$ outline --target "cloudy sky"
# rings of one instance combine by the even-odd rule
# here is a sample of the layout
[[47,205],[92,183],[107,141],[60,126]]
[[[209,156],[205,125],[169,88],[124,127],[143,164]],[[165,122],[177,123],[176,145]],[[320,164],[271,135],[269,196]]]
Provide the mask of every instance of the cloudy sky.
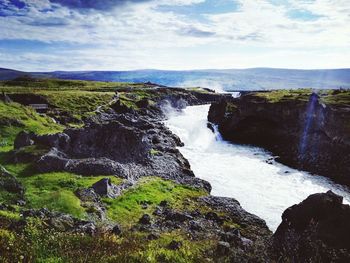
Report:
[[314,68],[341,68],[350,67],[350,0],[128,0],[0,0],[0,67],[31,71],[68,70],[121,70],[154,68],[165,69],[244,68],[253,67]]

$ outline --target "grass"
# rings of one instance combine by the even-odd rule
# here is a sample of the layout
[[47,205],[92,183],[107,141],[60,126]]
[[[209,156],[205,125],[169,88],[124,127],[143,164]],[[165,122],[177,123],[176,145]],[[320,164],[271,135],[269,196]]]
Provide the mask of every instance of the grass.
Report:
[[0,82],[0,87],[2,91],[9,92],[21,92],[25,90],[32,92],[45,90],[58,91],[76,90],[81,91],[113,91],[117,89],[129,87],[137,87],[140,85],[130,83],[112,82],[87,81],[79,80],[72,80],[50,79],[39,79],[23,78],[19,78],[11,81],[4,81]]
[[[205,240],[193,240],[185,233],[180,230],[169,232],[161,232],[159,239],[150,241],[146,233],[126,231],[120,236],[100,233],[96,236],[68,233],[61,233],[42,227],[41,222],[34,219],[28,220],[24,230],[15,232],[10,230],[9,225],[21,218],[19,212],[0,211],[0,262],[207,262],[206,251],[214,249],[215,241],[209,239]],[[114,176],[105,176],[83,177],[72,173],[60,172],[39,174],[33,167],[33,163],[7,163],[9,152],[13,147],[13,140],[19,131],[25,130],[43,134],[53,133],[62,131],[66,127],[57,124],[45,115],[40,115],[30,108],[16,103],[10,103],[6,104],[0,101],[0,163],[20,181],[25,188],[25,198],[27,202],[24,208],[41,208],[45,207],[51,210],[70,214],[76,218],[87,219],[87,208],[82,207],[79,198],[75,195],[76,189],[89,187],[102,178],[109,177],[114,184],[120,184],[122,180]],[[94,114],[97,107],[108,104],[112,99],[115,90],[119,90],[119,95],[123,105],[138,110],[137,102],[146,99],[152,104],[156,100],[157,93],[147,89],[147,85],[139,84],[60,80],[43,79],[39,80],[18,79],[11,82],[0,82],[0,92],[25,94],[34,93],[44,96],[50,105],[54,106],[63,112],[67,112],[79,121],[84,118]],[[121,224],[122,228],[126,229],[136,223],[145,212],[152,215],[155,208],[161,201],[166,200],[172,210],[184,210],[189,211],[198,209],[203,213],[216,209],[205,206],[199,206],[198,197],[209,195],[206,191],[189,187],[156,177],[143,177],[135,186],[124,191],[122,196],[115,199],[103,198],[109,219]],[[20,150],[25,154],[41,155],[43,150],[33,145]],[[0,188],[0,200],[7,203],[17,198]],[[181,241],[182,245],[179,250],[169,250],[168,245],[173,240]],[[234,222],[225,220],[227,227],[240,227]],[[150,149],[150,155],[158,155],[158,150]],[[79,125],[78,121],[67,125]],[[147,209],[142,208],[142,204],[147,204]],[[194,91],[203,92],[197,89]]]
[[20,131],[24,130],[34,132],[38,134],[45,134],[54,133],[62,131],[64,127],[55,123],[52,119],[45,116],[41,116],[32,109],[28,107],[23,106],[17,103],[5,103],[0,100],[0,143],[1,141],[0,148],[7,150],[13,146],[13,142],[16,136]]
[[[196,189],[182,185],[156,177],[146,177],[141,179],[135,187],[124,192],[123,195],[115,199],[104,199],[108,209],[108,215],[111,219],[115,220],[123,225],[128,226],[138,221],[143,214],[146,213],[152,214],[155,208],[161,201],[166,200],[173,208],[184,209],[184,200],[189,199],[195,200],[198,197],[206,195],[208,194],[203,190]],[[148,204],[148,209],[142,209],[141,204],[144,203]]]
[[136,89],[131,92],[120,92],[118,93],[121,104],[131,109],[138,110],[139,110],[139,106],[138,108],[137,103],[143,99],[147,99],[151,105],[155,103],[153,100],[156,96],[155,94],[144,89],[137,88],[139,89]]
[[[143,252],[140,256],[139,260],[146,262],[181,262],[185,263],[190,262],[209,262],[203,256],[207,250],[212,249],[215,243],[214,241],[209,239],[205,240],[191,240],[185,235],[187,234],[180,231],[173,231],[169,233],[163,233],[159,239],[150,242]],[[182,243],[181,247],[177,250],[169,250],[168,247],[169,243],[174,240]]]
[[266,99],[269,102],[273,103],[287,101],[308,101],[312,91],[311,89],[298,89],[296,90],[277,90],[265,92],[254,92],[253,95],[262,98]]
[[8,211],[0,210],[0,218],[3,217],[4,217],[13,221],[17,221],[20,220],[20,216],[19,212]]
[[114,176],[104,176],[84,177],[70,173],[63,172],[61,173],[54,173],[38,174],[27,177],[19,178],[26,189],[25,196],[27,202],[27,206],[31,208],[40,208],[45,207],[51,210],[70,214],[78,218],[85,218],[85,209],[80,204],[80,199],[73,193],[79,188],[85,188],[90,187],[95,183],[103,178],[109,177],[114,184],[120,184],[122,180]]
[[[67,115],[71,117],[67,126],[78,126],[82,124],[81,119],[94,115],[97,108],[101,106],[106,106],[112,99],[115,94],[119,89],[121,103],[129,108],[138,110],[136,102],[146,98],[151,100],[156,95],[148,90],[148,86],[144,84],[138,84],[115,82],[101,82],[91,81],[69,80],[20,78],[13,81],[4,81],[0,82],[0,92],[4,92],[9,94],[13,93],[28,94],[36,94],[45,97],[49,104]],[[55,111],[49,110],[48,114],[56,118]],[[3,143],[0,137],[0,145]]]
[[350,105],[350,90],[316,90],[314,91],[310,89],[299,89],[295,90],[277,90],[266,92],[256,92],[252,94],[255,96],[266,99],[267,101],[272,103],[288,101],[298,101],[307,102],[310,96],[313,92],[317,93],[320,97],[320,101],[326,104],[331,105],[346,106]]
[[337,90],[335,91],[330,91],[326,96],[322,96],[321,99],[325,104],[332,105],[345,106],[349,106],[350,104],[350,90],[345,90],[341,91]]
[[52,105],[63,111],[70,113],[74,117],[80,120],[84,117],[87,117],[94,114],[94,113],[98,107],[108,104],[112,99],[114,95],[114,92],[101,92],[79,91],[67,91],[63,92],[57,91],[46,91],[44,92],[38,92],[38,94],[42,95],[47,98],[48,102]]
[[[31,219],[21,234],[4,229],[0,229],[0,261],[3,262],[113,262],[148,262],[152,263],[159,262],[189,262],[213,262],[206,257],[206,252],[216,243],[210,240],[190,240],[184,232],[176,231],[161,234],[159,239],[151,241],[147,240],[147,236],[139,232],[128,232],[119,237],[109,234],[100,234],[93,236],[70,233],[61,233],[43,228],[38,219]],[[181,248],[177,250],[171,250],[166,248],[173,239],[182,242]]]

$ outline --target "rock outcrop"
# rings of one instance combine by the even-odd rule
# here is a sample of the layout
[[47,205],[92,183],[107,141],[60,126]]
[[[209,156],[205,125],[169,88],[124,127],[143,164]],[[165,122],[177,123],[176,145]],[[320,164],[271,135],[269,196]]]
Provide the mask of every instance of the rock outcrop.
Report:
[[298,95],[298,91],[290,95],[286,95],[278,100],[269,99],[269,96],[276,96],[275,93],[249,93],[237,99],[228,99],[212,104],[209,113],[208,120],[217,125],[224,139],[239,143],[250,144],[263,147],[279,157],[276,160],[293,167],[329,177],[335,181],[350,186],[350,106],[342,103],[327,103],[327,99],[329,100],[341,93],[327,95],[325,99],[314,93],[306,95]]
[[330,192],[319,194],[313,194],[299,204],[289,208],[282,214],[282,222],[273,236],[273,248],[276,253],[276,258],[280,262],[350,262],[350,206],[342,204],[342,197]]
[[[175,147],[183,145],[180,139],[169,131],[162,122],[165,118],[168,107],[179,109],[189,105],[207,103],[218,100],[222,95],[211,93],[202,93],[181,89],[163,87],[147,90],[147,94],[154,100],[151,104],[147,99],[136,100],[135,108],[128,107],[121,103],[118,94],[109,108],[90,118],[85,120],[85,127],[77,129],[67,129],[61,133],[46,135],[40,135],[24,132],[19,133],[15,140],[15,147],[14,160],[20,160],[21,149],[33,145],[38,148],[49,149],[38,158],[33,157],[37,168],[40,172],[67,171],[85,176],[94,175],[114,175],[132,181],[136,180],[141,176],[155,175],[167,179],[175,180],[180,183],[211,191],[210,183],[195,177],[188,162]],[[129,96],[133,96],[132,91]]]
[[3,189],[11,193],[18,195],[19,198],[23,198],[24,191],[24,187],[21,184],[16,178],[16,177],[9,173],[4,167],[0,165],[0,189]]

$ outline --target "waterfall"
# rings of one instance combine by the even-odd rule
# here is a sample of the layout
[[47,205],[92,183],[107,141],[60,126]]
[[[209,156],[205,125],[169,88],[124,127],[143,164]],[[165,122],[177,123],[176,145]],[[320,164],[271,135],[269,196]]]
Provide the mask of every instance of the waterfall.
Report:
[[187,107],[182,112],[170,115],[166,125],[181,138],[186,146],[178,148],[189,161],[196,176],[210,182],[212,186],[212,195],[232,197],[238,200],[244,209],[264,219],[271,230],[275,231],[281,220],[281,215],[285,209],[300,202],[311,194],[330,190],[344,197],[344,203],[350,203],[350,195],[348,189],[333,183],[325,177],[311,175],[306,172],[296,170],[275,162],[272,155],[260,148],[242,145],[231,144],[223,140],[216,125],[212,125],[214,132],[207,127],[207,117],[209,105]]

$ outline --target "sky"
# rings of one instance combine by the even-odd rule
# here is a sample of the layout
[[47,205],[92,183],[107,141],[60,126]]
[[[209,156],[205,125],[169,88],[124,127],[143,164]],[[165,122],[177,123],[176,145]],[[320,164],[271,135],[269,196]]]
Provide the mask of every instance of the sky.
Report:
[[29,71],[82,70],[123,70],[146,69],[182,70],[197,69],[218,69],[264,67],[312,69],[331,68],[350,68],[350,0],[127,0],[0,0],[0,67]]

